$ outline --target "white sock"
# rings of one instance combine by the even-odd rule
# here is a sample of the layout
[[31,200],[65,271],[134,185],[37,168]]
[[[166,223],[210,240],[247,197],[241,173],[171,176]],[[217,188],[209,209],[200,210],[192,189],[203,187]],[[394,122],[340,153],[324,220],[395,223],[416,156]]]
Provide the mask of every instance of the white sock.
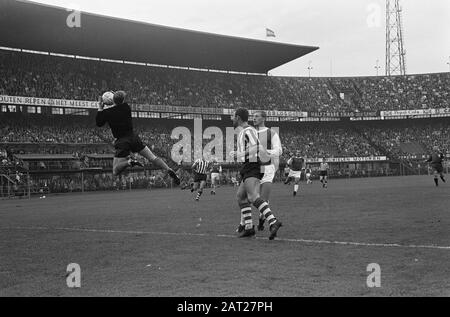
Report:
[[294,185],[294,191],[297,192],[298,192],[299,186],[300,185]]

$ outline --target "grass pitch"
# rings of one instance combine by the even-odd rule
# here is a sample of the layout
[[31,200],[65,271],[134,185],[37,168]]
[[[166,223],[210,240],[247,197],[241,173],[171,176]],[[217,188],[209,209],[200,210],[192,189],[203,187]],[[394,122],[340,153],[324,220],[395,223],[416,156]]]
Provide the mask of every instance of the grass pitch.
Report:
[[[331,180],[329,189],[325,191],[317,181],[311,186],[301,184],[301,193],[294,199],[291,186],[274,185],[271,203],[273,211],[284,223],[277,241],[268,241],[268,232],[259,233],[257,239],[237,240],[234,232],[239,222],[239,213],[235,200],[235,189],[229,187],[219,188],[217,196],[210,196],[208,191],[197,204],[189,191],[173,190],[120,192],[51,196],[46,199],[0,201],[0,296],[276,296],[450,296],[450,189],[448,185],[435,188],[431,177],[402,177],[346,180]],[[81,288],[69,289],[66,284],[66,268],[72,262],[81,266]],[[369,273],[365,270],[371,262],[381,266],[381,288],[368,288],[366,282]]]

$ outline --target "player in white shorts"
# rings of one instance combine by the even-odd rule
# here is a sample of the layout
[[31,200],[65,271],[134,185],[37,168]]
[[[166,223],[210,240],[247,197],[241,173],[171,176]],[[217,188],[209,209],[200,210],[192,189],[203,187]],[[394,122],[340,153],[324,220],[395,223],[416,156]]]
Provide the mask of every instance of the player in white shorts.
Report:
[[312,184],[313,183],[312,180],[312,172],[310,168],[306,168],[305,172],[306,174],[306,180],[308,185]]
[[296,171],[291,169],[289,173],[288,178],[296,180],[300,180],[301,179],[302,171],[300,170],[301,171]]
[[213,160],[211,166],[211,184],[212,188],[211,191],[211,195],[216,195],[216,190],[217,186],[220,182],[220,176],[222,172],[222,168],[219,163],[215,160]]
[[[265,126],[265,122],[267,118],[267,114],[263,111],[255,112],[253,119],[254,125],[258,133],[258,137],[260,142],[266,149],[272,160],[268,162],[262,162],[262,172],[264,175],[261,181],[261,186],[260,190],[261,198],[269,203],[270,198],[271,189],[276,173],[279,167],[279,158],[282,154],[282,147],[280,138],[277,132],[272,129],[270,129]],[[258,231],[263,231],[265,221],[263,215],[261,215],[258,227]]]

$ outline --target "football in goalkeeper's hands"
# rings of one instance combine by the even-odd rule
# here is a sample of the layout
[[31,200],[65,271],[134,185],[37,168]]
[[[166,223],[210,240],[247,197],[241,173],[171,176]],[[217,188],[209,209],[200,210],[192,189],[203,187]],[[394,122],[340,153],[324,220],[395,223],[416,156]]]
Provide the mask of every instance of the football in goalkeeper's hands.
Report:
[[114,104],[114,93],[109,91],[110,92],[105,92],[102,96],[102,101],[104,105],[111,106]]

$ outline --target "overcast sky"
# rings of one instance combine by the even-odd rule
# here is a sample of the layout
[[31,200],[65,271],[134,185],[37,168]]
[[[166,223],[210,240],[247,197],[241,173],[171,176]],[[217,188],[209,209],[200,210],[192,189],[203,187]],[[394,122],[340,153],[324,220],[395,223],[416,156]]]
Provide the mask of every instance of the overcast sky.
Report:
[[[229,35],[259,39],[266,39],[265,27],[275,30],[277,37],[274,41],[319,46],[320,50],[298,60],[271,71],[272,75],[308,76],[307,64],[312,63],[312,76],[359,76],[376,74],[375,64],[378,58],[381,67],[380,74],[384,72],[385,54],[385,0],[189,0],[129,0],[125,1],[105,0],[38,0],[38,2],[79,9],[90,12],[164,25]],[[449,71],[450,53],[450,0],[402,0],[403,9],[407,70],[409,74]]]

